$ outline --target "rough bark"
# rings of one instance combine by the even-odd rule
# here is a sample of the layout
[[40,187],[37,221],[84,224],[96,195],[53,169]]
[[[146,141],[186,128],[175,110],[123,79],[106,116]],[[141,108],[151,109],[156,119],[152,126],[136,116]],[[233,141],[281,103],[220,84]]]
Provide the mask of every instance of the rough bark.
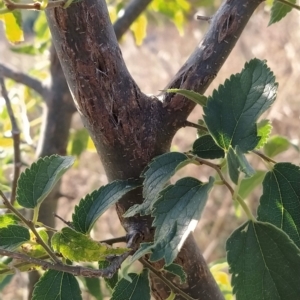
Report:
[[[178,95],[165,95],[162,102],[155,98],[150,98],[141,92],[126,68],[112,25],[109,19],[105,0],[86,0],[72,5],[66,10],[58,8],[46,12],[56,49],[77,108],[81,115],[84,123],[91,135],[110,181],[118,179],[138,178],[141,172],[153,157],[168,151],[174,134],[181,127],[195,104]],[[253,12],[263,0],[226,0],[213,18],[210,28],[202,43],[194,52],[171,82],[168,87],[192,89],[203,93],[217,74],[236,42]],[[224,299],[211,275],[208,268],[191,235],[187,240],[177,259],[187,272],[188,278],[186,285],[182,287],[187,293],[196,299]],[[116,207],[123,226],[129,232],[139,230],[145,235],[150,231],[151,219],[147,217],[122,218],[122,214],[132,205],[142,201],[141,191],[134,191],[122,199]],[[157,299],[165,299],[168,292],[166,288],[153,279],[152,284],[152,291]]]

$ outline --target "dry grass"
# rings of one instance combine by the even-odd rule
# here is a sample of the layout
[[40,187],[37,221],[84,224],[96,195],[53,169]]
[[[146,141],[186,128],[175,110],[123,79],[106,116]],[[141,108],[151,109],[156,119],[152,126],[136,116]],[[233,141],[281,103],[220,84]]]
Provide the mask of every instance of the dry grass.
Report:
[[[280,85],[276,102],[265,117],[272,120],[274,128],[272,134],[281,134],[287,136],[290,140],[299,145],[300,106],[299,101],[300,61],[297,57],[300,50],[299,14],[293,13],[281,23],[267,27],[268,16],[260,9],[252,19],[232,53],[207,93],[208,94],[221,83],[231,74],[240,71],[246,61],[254,57],[267,60],[268,64],[275,74]],[[127,37],[122,46],[123,53],[131,73],[144,92],[154,94],[165,87],[167,83],[180,67],[201,39],[207,26],[193,22],[187,26],[184,37],[180,37],[174,27],[160,28],[151,28],[142,47],[136,47],[131,37]],[[224,187],[220,187],[213,194],[206,207],[195,233],[196,238],[208,262],[225,256],[224,242],[234,228],[243,221],[243,217],[237,218],[229,194]],[[107,182],[103,169],[95,153],[84,153],[81,158],[78,167],[69,171],[63,180],[62,193],[68,196],[59,200],[59,215],[66,219],[71,219],[72,210],[82,196],[103,184]],[[114,209],[110,209],[100,219],[94,234],[98,240],[121,235],[125,232],[120,226]],[[186,128],[179,131],[176,135],[173,142],[176,149],[185,151],[189,149],[195,137],[195,130]],[[16,288],[24,292],[25,282],[23,277],[17,275],[13,285],[9,285],[1,298],[7,300],[15,300],[22,299],[23,292],[17,293]],[[180,172],[178,176],[193,175],[201,180],[206,180],[210,170],[206,168],[187,167]],[[290,161],[298,165],[300,161],[299,153],[292,149],[277,157],[275,159]],[[249,200],[254,212],[258,201],[259,194],[257,190]],[[188,119],[195,122],[201,115],[201,109],[196,108]],[[58,227],[63,226],[58,220]],[[259,165],[259,159],[254,161]]]

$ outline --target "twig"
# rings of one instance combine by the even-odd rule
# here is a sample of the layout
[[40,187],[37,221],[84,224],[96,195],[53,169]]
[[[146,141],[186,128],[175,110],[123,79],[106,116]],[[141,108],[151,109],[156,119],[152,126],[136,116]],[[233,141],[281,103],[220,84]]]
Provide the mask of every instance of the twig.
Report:
[[26,219],[18,210],[14,208],[6,197],[4,193],[0,190],[0,195],[3,199],[3,201],[7,208],[13,212],[29,229],[33,232],[36,237],[37,241],[45,250],[53,260],[54,261],[59,264],[61,264],[61,262],[50,248],[42,239],[36,229],[34,224],[29,220]]
[[63,218],[59,216],[55,213],[53,213],[54,217],[58,218],[60,220],[69,227],[74,229],[74,227],[72,223],[72,222],[67,221],[63,219]]
[[[32,89],[42,96],[43,98],[47,99],[47,96],[46,96],[49,92],[49,90],[43,85],[41,81],[23,73],[15,71],[2,64],[0,64],[0,76],[2,77],[9,78],[28,87]],[[48,3],[53,3],[51,2],[50,2]]]
[[12,187],[10,199],[12,206],[14,202],[16,197],[17,182],[20,174],[21,165],[20,140],[20,131],[10,102],[3,77],[0,77],[0,81],[1,91],[2,95],[5,100],[6,105],[12,128],[11,133],[12,133],[14,152],[14,170],[12,183]]
[[165,284],[171,289],[174,293],[179,295],[185,299],[191,300],[195,300],[195,299],[191,297],[183,291],[174,285],[174,284],[164,277],[162,273],[154,268],[149,262],[142,258],[140,258],[139,261],[153,273]]
[[209,23],[211,21],[212,17],[203,16],[197,15],[196,18],[198,20],[207,21]]
[[[27,3],[16,3],[10,0],[4,0],[4,3],[7,9],[11,11],[19,9],[28,10],[44,10],[43,4],[41,2]],[[64,0],[59,0],[55,1],[49,1],[47,5],[46,9],[49,9],[57,7],[62,7],[65,5],[66,1]]]
[[109,245],[111,245],[115,243],[126,242],[126,236],[122,236],[120,237],[114,238],[100,241],[100,243],[105,243]]
[[259,156],[264,160],[268,162],[270,162],[276,164],[277,162],[264,154],[256,150],[253,150],[252,152]]
[[110,265],[110,266],[104,269],[93,269],[85,267],[77,266],[67,265],[60,263],[56,263],[50,262],[29,256],[21,253],[9,251],[8,250],[0,249],[0,256],[6,256],[28,262],[28,263],[33,264],[40,266],[45,270],[50,269],[68,273],[72,274],[76,276],[93,277],[102,277],[111,278],[114,274],[120,267],[122,263],[130,254],[129,252],[116,257]]
[[186,120],[183,125],[183,127],[191,127],[196,128],[200,130],[207,131],[208,133],[208,131],[207,127],[204,126],[199,124],[193,123],[189,121]]
[[152,0],[134,0],[129,3],[129,4],[125,9],[124,13],[113,25],[116,36],[119,41],[120,39],[129,28],[131,25],[146,8],[148,5]]
[[300,10],[300,6],[295,4],[288,1],[282,0],[277,0],[277,1],[282,3],[286,5],[296,9],[299,10]]

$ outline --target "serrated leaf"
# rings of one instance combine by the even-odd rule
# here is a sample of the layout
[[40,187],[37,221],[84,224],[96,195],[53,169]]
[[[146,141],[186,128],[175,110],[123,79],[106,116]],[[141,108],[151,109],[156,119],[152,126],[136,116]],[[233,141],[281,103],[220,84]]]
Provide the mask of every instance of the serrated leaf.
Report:
[[24,243],[30,240],[30,236],[29,231],[28,229],[22,226],[16,225],[9,225],[6,227],[0,228],[0,248],[3,249],[12,251],[14,250]]
[[64,257],[73,261],[91,262],[105,260],[107,256],[112,255],[119,255],[129,251],[129,249],[125,248],[112,248],[106,244],[102,244],[91,239],[87,236],[83,234],[73,230],[68,227],[64,227],[61,231],[54,234],[51,241],[52,247],[56,252],[61,253]]
[[[292,9],[292,7],[276,0],[275,0],[271,8],[271,15],[269,23],[269,26],[279,21],[287,15]],[[296,0],[286,0],[289,2],[293,4],[296,4]]]
[[267,156],[272,157],[273,157],[287,150],[290,146],[291,145],[288,139],[282,136],[272,136],[264,146],[264,152]]
[[239,187],[238,193],[241,197],[243,199],[247,198],[256,187],[262,183],[265,176],[266,172],[261,170],[257,170],[255,174],[251,177],[242,179],[240,184]]
[[[112,290],[114,289],[118,281],[118,272],[117,272],[110,278],[104,278],[104,280],[109,289]],[[110,264],[110,262],[106,260],[102,261],[99,261],[98,263],[99,269],[103,269],[108,267]]]
[[255,173],[255,172],[238,146],[234,149],[231,146],[227,154],[228,170],[231,180],[236,184],[238,184],[238,180],[240,172],[244,173],[246,177],[252,177]]
[[44,274],[36,284],[34,289],[33,294],[32,300],[67,300],[65,299],[72,300],[82,300],[81,293],[81,289],[80,291],[79,285],[74,275],[68,273],[52,270],[47,270]]
[[151,262],[164,258],[166,265],[170,265],[176,257],[189,233],[194,230],[197,224],[207,200],[208,194],[212,187],[215,180],[210,176],[209,182],[205,184],[194,178],[187,177],[177,181],[174,185],[169,186],[161,192],[158,200],[154,203],[153,210],[153,215],[155,218],[153,222],[153,226],[156,227],[154,239],[154,246],[152,249],[153,252],[150,257]]
[[46,198],[53,188],[57,182],[67,170],[71,167],[74,162],[74,158],[66,156],[66,157],[55,155],[51,155],[53,156],[41,158],[35,163],[34,163],[20,175],[18,182],[17,191],[17,200],[20,205],[27,208],[34,208],[42,202]]
[[261,120],[257,125],[258,135],[260,138],[260,140],[255,148],[255,149],[259,149],[264,146],[267,142],[269,137],[272,130],[272,126],[269,120]]
[[173,263],[168,266],[164,266],[163,270],[164,270],[177,276],[180,278],[181,283],[185,283],[187,278],[187,276],[181,265],[180,265]]
[[224,150],[217,145],[214,140],[210,135],[204,135],[199,138],[194,142],[193,147],[193,153],[202,158],[207,159],[212,159],[221,158],[225,156]]
[[146,16],[143,14],[141,14],[133,23],[130,27],[130,30],[133,32],[136,44],[136,45],[140,46],[142,43],[147,34],[147,24],[148,22]]
[[9,213],[8,214],[0,215],[0,228],[7,227],[9,225],[15,225],[19,223],[20,222],[19,218],[16,215]]
[[202,106],[206,106],[207,102],[207,97],[191,90],[179,89],[167,89],[166,92],[171,93],[176,93],[181,95],[191,100],[197,104]]
[[300,288],[299,282],[300,274],[300,251],[284,232],[269,223],[256,222],[248,221],[233,233],[226,243],[227,257],[232,277],[233,292],[236,296],[238,300],[247,300],[251,299],[260,300],[264,300],[268,299],[273,300],[299,300]]
[[22,27],[22,18],[21,11],[17,10],[14,10],[16,11],[6,13],[0,16],[0,21],[1,19],[4,23],[5,31],[6,38],[12,43],[18,43],[23,41],[24,37]]
[[207,106],[203,108],[205,114],[204,119],[209,130],[218,145],[222,148],[227,151],[231,145],[234,149],[238,145],[243,153],[253,150],[257,145],[260,139],[257,133],[256,121],[272,104],[276,97],[277,86],[274,75],[267,66],[265,62],[257,59],[254,59],[247,63],[241,73],[232,76],[225,81],[224,85],[220,85],[218,89],[214,91],[212,97],[208,98]]
[[183,167],[185,164],[181,164],[189,160],[187,156],[182,153],[176,152],[170,152],[157,157],[152,160],[145,171],[143,172],[142,176],[145,177],[143,191],[144,202],[140,205],[135,205],[130,208],[124,215],[125,217],[129,217],[133,216],[138,213],[142,215],[151,214],[151,209],[153,204],[157,198],[159,193],[170,179],[175,173],[179,168],[179,166]]
[[205,120],[199,119],[197,123],[198,123],[198,125],[206,127],[202,129],[198,128],[197,131],[197,137],[199,138],[203,136],[208,134],[208,130],[204,121]]
[[132,281],[131,283],[125,279],[124,278],[119,281],[116,286],[112,293],[111,300],[140,300],[142,296],[142,300],[149,300],[151,299],[150,292],[150,288],[148,274],[148,270],[144,269],[141,274],[133,273],[128,274]]
[[300,247],[300,167],[289,163],[279,163],[274,165],[273,170],[267,173],[263,182],[263,193],[260,199],[260,204],[258,208],[258,219],[261,221],[269,222],[285,231],[298,247]]
[[136,188],[141,185],[136,181],[125,180],[123,181],[114,181],[104,186],[83,198],[75,208],[75,212],[72,216],[73,224],[75,230],[84,234],[89,233],[97,219],[112,205],[114,204],[127,193],[132,190]]

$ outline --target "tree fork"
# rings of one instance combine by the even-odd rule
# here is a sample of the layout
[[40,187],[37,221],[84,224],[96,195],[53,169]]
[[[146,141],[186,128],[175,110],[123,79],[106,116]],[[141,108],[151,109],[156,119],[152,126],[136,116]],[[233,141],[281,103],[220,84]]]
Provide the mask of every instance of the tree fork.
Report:
[[[109,180],[134,178],[138,178],[141,172],[153,157],[169,151],[172,139],[177,130],[183,125],[194,106],[192,102],[177,94],[165,94],[162,102],[155,98],[151,98],[142,93],[126,68],[108,13],[105,0],[86,0],[71,5],[67,10],[56,8],[46,12],[55,47],[76,105],[86,127],[90,133],[103,164]],[[215,77],[231,51],[252,14],[262,0],[226,0],[211,20],[210,27],[203,41],[186,62],[168,86],[170,88],[179,88],[192,89],[203,94]],[[188,282],[180,287],[194,299],[224,299],[221,294],[191,234],[175,261],[182,265],[188,276]],[[147,234],[143,227],[150,228],[151,219],[138,217],[123,219],[122,215],[131,205],[142,202],[141,191],[130,193],[118,203],[117,210],[123,226],[129,231],[140,230]],[[163,285],[152,277],[152,291],[157,299],[165,299],[169,292]]]

